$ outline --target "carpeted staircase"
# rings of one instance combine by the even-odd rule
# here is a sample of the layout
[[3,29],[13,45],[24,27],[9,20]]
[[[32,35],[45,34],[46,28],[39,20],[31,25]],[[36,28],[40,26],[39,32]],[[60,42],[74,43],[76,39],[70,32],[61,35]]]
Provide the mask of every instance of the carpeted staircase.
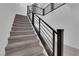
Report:
[[47,54],[44,53],[44,49],[42,45],[41,46],[40,41],[38,37],[37,36],[37,35],[34,30],[32,26],[32,25],[27,17],[27,16],[20,15],[16,15],[16,17],[15,17],[12,29],[10,33],[10,36],[8,40],[8,44],[5,50],[6,50],[6,51],[5,55],[8,56],[44,56]]

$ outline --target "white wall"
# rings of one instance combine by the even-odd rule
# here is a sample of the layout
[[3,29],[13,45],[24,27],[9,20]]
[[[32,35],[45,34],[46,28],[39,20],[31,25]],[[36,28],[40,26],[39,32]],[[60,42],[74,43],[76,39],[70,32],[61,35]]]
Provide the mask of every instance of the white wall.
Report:
[[27,15],[27,5],[30,5],[30,3],[16,3],[16,14]]
[[14,20],[15,15],[17,14],[26,15],[27,13],[26,14],[27,9],[26,8],[27,4],[23,3],[22,4],[18,3],[20,4],[16,3],[3,3],[1,4],[0,2],[0,56],[3,55],[5,55],[5,47],[6,47],[8,42],[8,38],[10,34],[9,34],[11,30],[12,25]]
[[54,11],[43,17],[39,16],[43,19],[51,26],[55,29],[64,29],[64,44],[65,44],[72,47],[79,49],[79,4],[67,4],[58,9]]
[[11,27],[11,26],[13,22],[13,20],[15,16],[15,4],[8,4],[4,3],[6,4],[0,4],[0,55],[4,55],[5,53],[5,46],[6,46],[8,42],[8,38]]
[[38,2],[38,6],[44,8],[50,3],[41,3],[43,4],[39,3]]

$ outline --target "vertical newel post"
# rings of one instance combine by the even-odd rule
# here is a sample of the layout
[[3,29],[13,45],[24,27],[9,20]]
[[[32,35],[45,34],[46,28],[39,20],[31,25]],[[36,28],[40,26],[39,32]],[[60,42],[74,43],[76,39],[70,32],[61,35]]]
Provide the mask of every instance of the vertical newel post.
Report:
[[63,56],[63,42],[64,36],[63,38],[64,34],[63,36],[64,32],[64,29],[57,29],[57,56]]
[[34,26],[34,13],[32,11],[32,23]]

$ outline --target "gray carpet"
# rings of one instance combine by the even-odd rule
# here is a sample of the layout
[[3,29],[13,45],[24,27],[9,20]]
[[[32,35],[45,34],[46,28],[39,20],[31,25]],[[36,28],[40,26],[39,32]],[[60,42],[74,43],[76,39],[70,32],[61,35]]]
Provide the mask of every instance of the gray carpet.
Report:
[[45,56],[45,54],[44,54],[42,46],[39,44],[39,40],[38,40],[37,36],[34,31],[31,24],[26,16],[19,15],[15,15],[17,16],[15,17],[12,29],[10,33],[10,36],[8,40],[8,44],[5,50],[6,50],[6,54],[4,55],[9,56]]

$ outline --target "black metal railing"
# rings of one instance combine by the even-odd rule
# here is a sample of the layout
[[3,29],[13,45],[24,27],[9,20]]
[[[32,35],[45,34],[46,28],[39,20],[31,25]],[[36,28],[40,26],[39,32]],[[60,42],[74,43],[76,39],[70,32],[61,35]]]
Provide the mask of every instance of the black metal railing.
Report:
[[[49,25],[41,18],[34,12],[33,11],[29,12],[30,11],[29,8],[28,6],[28,9],[29,11],[27,11],[27,14],[32,23],[33,26],[37,33],[39,38],[40,38],[41,41],[49,56],[53,56],[57,55],[58,56],[62,56],[63,54],[63,33],[64,29],[58,29],[56,30],[54,29]],[[57,44],[57,49],[57,51],[55,48]],[[57,39],[57,43],[56,42],[56,37]],[[46,6],[46,8],[47,8],[47,7]],[[45,10],[44,9],[44,11],[45,11]],[[56,45],[55,46],[55,44],[56,44]],[[57,53],[56,54],[56,52],[57,52]]]
[[[39,15],[42,15],[43,16],[47,15],[49,13],[57,9],[60,7],[66,4],[66,3],[49,3],[45,8],[42,8],[35,5],[32,5],[28,7],[33,8],[30,11],[32,11],[34,13]],[[33,10],[32,10],[33,9]]]

